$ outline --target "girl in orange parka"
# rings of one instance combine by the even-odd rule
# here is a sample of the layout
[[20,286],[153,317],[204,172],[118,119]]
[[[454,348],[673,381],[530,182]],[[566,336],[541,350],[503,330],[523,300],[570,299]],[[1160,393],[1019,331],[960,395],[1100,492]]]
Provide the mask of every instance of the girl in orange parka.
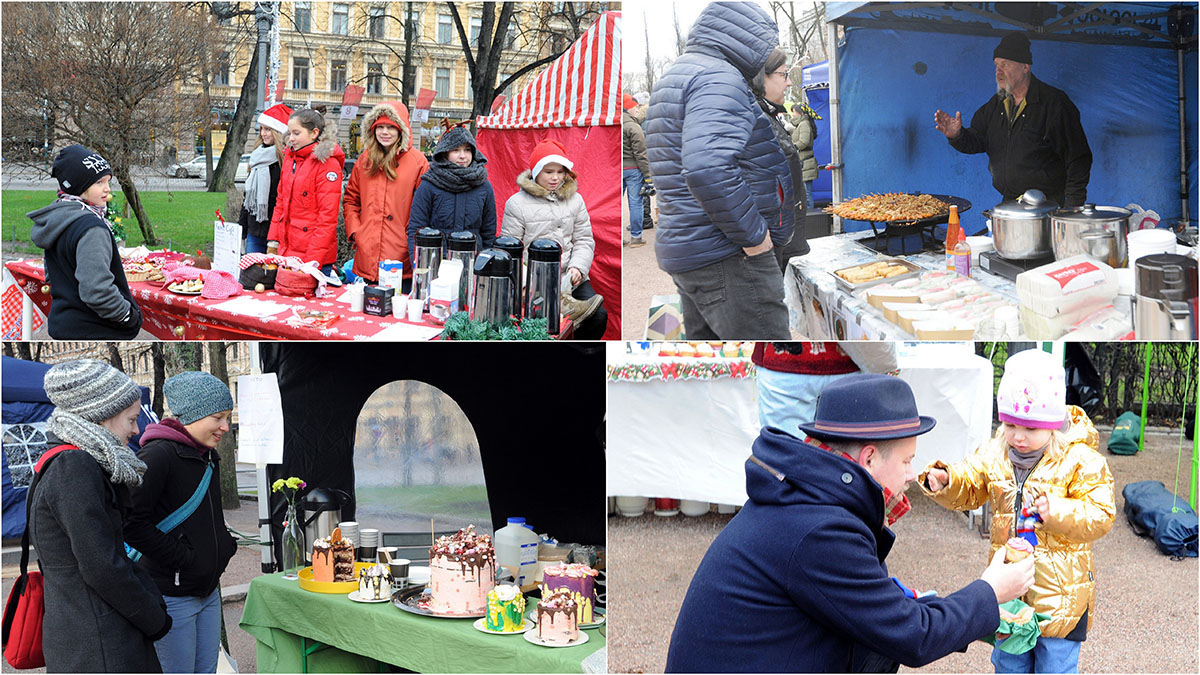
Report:
[[409,259],[407,232],[413,197],[422,175],[429,169],[425,155],[413,148],[408,109],[400,101],[377,104],[364,118],[361,126],[364,151],[352,170],[346,189],[343,212],[347,236],[356,248],[352,273],[372,282],[377,281],[379,260],[405,260],[404,278],[406,288],[413,272],[407,263]]
[[322,272],[329,275],[337,257],[337,226],[343,174],[344,153],[336,141],[337,124],[335,120],[327,123],[321,113],[311,109],[301,109],[291,115],[288,122],[288,148],[283,161],[276,205],[268,235],[268,247],[276,243],[280,255],[298,257],[305,261],[314,261],[321,265]]

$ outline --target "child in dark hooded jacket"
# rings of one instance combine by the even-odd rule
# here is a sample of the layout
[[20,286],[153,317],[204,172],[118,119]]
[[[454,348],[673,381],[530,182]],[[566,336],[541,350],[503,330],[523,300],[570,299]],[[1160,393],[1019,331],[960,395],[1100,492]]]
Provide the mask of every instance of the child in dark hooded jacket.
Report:
[[51,338],[63,340],[128,340],[136,337],[140,331],[142,315],[130,292],[111,227],[106,217],[106,204],[111,198],[111,166],[102,156],[78,144],[61,150],[55,159],[51,175],[59,181],[58,197],[52,204],[27,214],[33,221],[31,239],[45,251],[45,271],[52,299],[48,320],[48,330]]
[[473,137],[469,130],[461,126],[454,126],[444,133],[434,148],[432,164],[415,193],[407,232],[410,269],[412,253],[415,249],[415,235],[422,228],[431,227],[447,235],[459,231],[469,231],[476,235],[479,250],[491,248],[497,235],[496,209],[494,191],[489,181],[486,166],[488,159],[478,151]]

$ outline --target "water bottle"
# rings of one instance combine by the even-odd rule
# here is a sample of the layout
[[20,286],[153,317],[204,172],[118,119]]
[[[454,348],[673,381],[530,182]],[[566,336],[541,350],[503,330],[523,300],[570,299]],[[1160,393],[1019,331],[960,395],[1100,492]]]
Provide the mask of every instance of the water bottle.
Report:
[[525,517],[509,517],[506,526],[496,531],[493,537],[496,559],[498,567],[506,568],[512,573],[517,585],[523,587],[533,583],[536,570],[539,538],[525,523]]

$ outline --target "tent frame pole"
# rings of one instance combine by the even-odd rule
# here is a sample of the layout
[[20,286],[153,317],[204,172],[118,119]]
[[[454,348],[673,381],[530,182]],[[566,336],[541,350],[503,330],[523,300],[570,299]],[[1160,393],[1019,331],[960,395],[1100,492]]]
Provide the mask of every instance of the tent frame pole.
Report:
[[[829,58],[829,82],[830,138],[831,158],[830,169],[832,176],[832,202],[836,204],[843,201],[844,182],[844,167],[843,163],[840,124],[841,112],[839,67],[837,33],[837,23],[827,22],[828,42],[831,47]],[[842,219],[835,215],[833,219],[832,233],[837,234],[843,232]]]
[[[277,569],[273,557],[274,551],[270,523],[270,508],[269,504],[270,496],[266,466],[265,462],[257,461],[256,466],[257,499],[259,522],[259,540],[261,544],[261,569],[264,574],[274,573]],[[251,367],[251,375],[262,375],[261,363],[260,342],[249,342]]]
[[1177,59],[1178,102],[1179,120],[1180,158],[1180,192],[1182,207],[1181,211],[1182,215],[1181,220],[1183,229],[1189,226],[1188,163],[1186,125],[1186,115],[1185,84],[1184,75],[1185,69],[1183,48],[1180,44],[1176,49]]

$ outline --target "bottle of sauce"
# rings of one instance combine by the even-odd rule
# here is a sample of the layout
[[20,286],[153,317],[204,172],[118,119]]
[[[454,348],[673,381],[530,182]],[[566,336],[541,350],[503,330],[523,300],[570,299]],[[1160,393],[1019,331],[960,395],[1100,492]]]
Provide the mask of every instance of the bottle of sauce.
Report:
[[971,267],[971,248],[966,239],[965,231],[960,228],[958,230],[958,240],[953,249],[954,267],[954,271],[958,274],[965,277],[970,277]]
[[953,251],[958,241],[958,235],[962,232],[959,220],[959,216],[956,205],[951,205],[949,218],[947,226],[947,232],[944,247],[946,259],[946,269],[951,272],[955,272],[955,262]]

